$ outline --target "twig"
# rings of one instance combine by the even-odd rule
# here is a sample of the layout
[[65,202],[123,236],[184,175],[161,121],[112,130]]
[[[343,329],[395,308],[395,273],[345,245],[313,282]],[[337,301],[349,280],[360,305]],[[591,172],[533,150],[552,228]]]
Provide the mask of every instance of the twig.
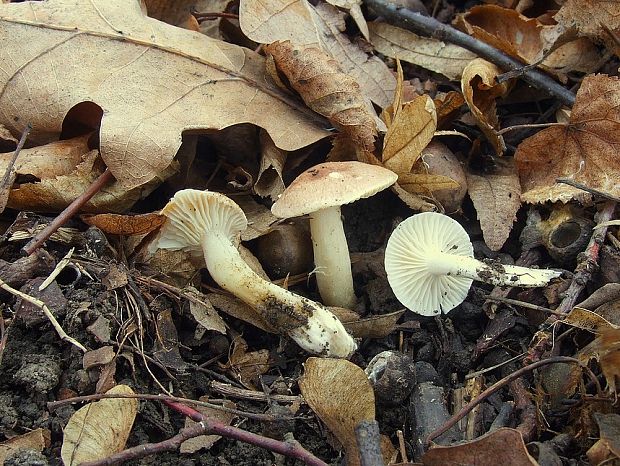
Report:
[[22,134],[12,157],[8,164],[5,172],[0,183],[0,212],[1,214],[4,210],[8,201],[11,186],[15,180],[15,171],[14,167],[18,157],[26,141],[28,136],[32,129],[32,125],[28,122]]
[[303,402],[303,398],[299,396],[271,394],[239,388],[223,383],[215,381],[210,381],[209,386],[211,389],[221,394],[231,397],[244,399],[248,399],[254,401],[275,401],[281,403],[290,403]]
[[[355,428],[355,434],[359,452],[360,466],[379,466],[384,465],[380,444],[380,432],[378,422],[375,420],[362,420]],[[352,460],[350,461],[354,463],[356,461]]]
[[94,394],[69,398],[57,401],[47,403],[47,407],[49,411],[53,411],[61,407],[69,404],[87,402],[110,398],[122,398],[139,399],[155,401],[168,401],[206,407],[230,413],[240,417],[259,421],[274,422],[287,421],[295,418],[281,416],[277,417],[272,415],[257,413],[251,413],[207,402],[166,395],[140,394]]
[[438,429],[432,432],[427,438],[426,442],[429,443],[434,439],[446,432],[475,407],[491,395],[499,390],[507,384],[533,370],[546,365],[557,363],[566,363],[577,364],[586,369],[581,361],[572,357],[558,356],[535,362],[527,366],[523,367],[501,379],[485,390],[473,399],[456,414],[449,419]]
[[0,288],[36,306],[41,309],[54,328],[61,339],[61,340],[69,342],[84,352],[88,352],[86,348],[76,340],[68,335],[62,328],[45,303],[42,301],[13,288],[0,279]]
[[112,173],[107,169],[88,187],[86,191],[77,198],[68,206],[49,224],[30,241],[22,250],[28,255],[32,254],[37,249],[56,231],[78,212],[87,202],[109,182],[114,179]]
[[124,464],[129,461],[158,453],[177,450],[183,441],[202,435],[218,435],[258,446],[262,448],[300,460],[311,466],[328,466],[324,462],[317,458],[296,442],[283,442],[246,431],[226,424],[216,419],[210,418],[187,406],[177,402],[164,400],[165,404],[171,408],[195,421],[194,425],[184,428],[176,435],[162,442],[145,444],[130,448],[100,460],[82,463],[81,466],[109,466],[117,464]]
[[560,312],[552,309],[518,300],[513,299],[499,296],[493,296],[490,294],[485,296],[486,300],[496,301],[514,306],[535,310],[559,316],[564,315]]
[[589,187],[581,183],[577,182],[572,179],[568,178],[558,178],[555,180],[557,184],[558,183],[566,184],[573,187],[577,188],[597,196],[599,196],[605,199],[620,203],[620,197],[614,196],[612,194],[601,191],[594,188]]
[[365,0],[365,4],[378,15],[382,16],[392,23],[419,34],[455,44],[467,49],[505,70],[522,70],[520,77],[527,82],[537,88],[544,90],[551,95],[559,99],[564,105],[571,106],[575,103],[575,95],[542,72],[534,69],[524,69],[526,64],[505,54],[497,49],[431,17],[420,14],[407,9],[398,7],[386,0]]

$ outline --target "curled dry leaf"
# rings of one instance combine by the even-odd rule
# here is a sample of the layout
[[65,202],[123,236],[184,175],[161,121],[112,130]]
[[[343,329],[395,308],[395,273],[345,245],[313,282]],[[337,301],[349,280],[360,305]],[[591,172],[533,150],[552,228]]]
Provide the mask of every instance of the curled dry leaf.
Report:
[[366,40],[369,40],[369,31],[368,26],[361,10],[361,0],[325,0],[330,4],[337,7],[348,10],[351,17],[354,20],[360,31]]
[[[94,150],[84,154],[80,163],[69,174],[49,177],[44,176],[37,182],[22,184],[11,190],[7,206],[15,209],[47,212],[54,211],[61,211],[83,193],[103,172],[105,168],[98,151]],[[98,212],[105,211],[120,212],[125,211],[142,198],[148,195],[164,180],[173,174],[179,165],[174,161],[148,182],[136,188],[126,189],[118,180],[111,183],[97,193],[81,209],[86,212]]]
[[176,0],[173,2],[166,0],[143,0],[148,16],[167,23],[173,25],[196,31],[200,29],[197,21],[191,13],[192,8],[196,5],[196,0]]
[[315,8],[306,0],[266,0],[261,2],[241,0],[239,12],[241,29],[250,39],[263,44],[289,40],[297,46],[316,46],[336,59],[344,73],[352,77],[358,82],[365,97],[382,107],[388,105],[392,98],[395,86],[395,79],[386,64],[379,57],[370,56],[350,41],[342,32],[345,28],[343,13],[327,3],[319,3]]
[[599,440],[588,450],[586,454],[590,463],[598,465],[607,464],[612,464],[617,463],[620,459],[620,415],[615,413],[604,414],[599,412],[594,412],[593,417],[597,424],[599,429]]
[[384,139],[384,144],[382,156],[384,166],[400,175],[409,173],[414,164],[419,158],[423,150],[431,140],[436,129],[437,119],[434,103],[430,96],[422,95],[411,101],[404,104],[401,109],[396,109],[392,124],[388,126],[388,131]]
[[[104,458],[120,451],[124,448],[137,413],[138,399],[116,398],[109,398],[87,404],[74,413],[69,420],[63,431],[63,442],[61,452],[63,463],[67,466],[76,466],[83,462],[92,461]],[[133,390],[125,385],[118,385],[107,392],[109,394],[134,394]]]
[[[547,47],[543,32],[545,27],[536,18],[529,18],[510,8],[505,8],[495,5],[480,5],[472,8],[467,12],[459,16],[457,20],[457,26],[474,37],[497,48],[514,57],[519,58],[529,64],[535,63],[542,59]],[[600,55],[594,45],[587,39],[573,39],[559,46],[545,58],[541,65],[542,68],[565,79],[565,72],[572,71],[591,72],[600,60]]]
[[270,363],[269,350],[265,349],[254,351],[248,351],[248,346],[245,340],[241,336],[237,336],[233,341],[233,348],[226,366],[228,370],[232,373],[235,379],[249,389],[254,390],[260,376],[266,373],[270,368]]
[[559,28],[566,29],[576,28],[578,32],[581,36],[589,37],[598,42],[602,42],[618,55],[620,52],[620,46],[618,45],[617,38],[620,31],[620,16],[618,13],[618,5],[616,1],[602,0],[567,0],[553,18],[557,21]]
[[538,466],[537,462],[528,452],[521,434],[518,430],[507,428],[501,428],[482,436],[470,442],[460,444],[453,446],[439,446],[429,449],[421,460],[425,466],[459,466],[465,464],[500,464],[504,466]]
[[501,155],[506,149],[505,143],[502,136],[497,134],[496,130],[499,129],[499,122],[496,111],[496,99],[507,94],[509,87],[508,82],[496,84],[496,77],[502,72],[497,66],[482,59],[475,59],[464,69],[461,81],[461,87],[466,102],[478,125],[494,148],[497,154]]
[[165,217],[158,213],[151,213],[134,215],[110,214],[81,215],[81,220],[88,225],[95,226],[108,234],[132,236],[130,235],[144,235],[153,231],[160,227],[165,222]]
[[513,159],[508,157],[496,160],[496,166],[483,175],[477,174],[470,170],[466,173],[468,191],[477,212],[477,216],[483,233],[484,241],[491,250],[496,251],[500,249],[508,238],[521,203],[521,188]]
[[452,80],[460,80],[464,68],[472,59],[477,58],[475,54],[461,47],[451,44],[447,44],[437,39],[421,37],[407,30],[396,27],[386,23],[374,22],[369,24],[370,34],[370,41],[377,51],[385,55],[405,61],[444,75]]
[[383,338],[392,333],[395,329],[398,321],[405,311],[401,310],[392,313],[372,316],[363,318],[358,320],[348,321],[338,316],[347,330],[356,338]]
[[344,447],[347,466],[354,466],[360,464],[359,454],[354,429],[361,420],[375,420],[375,406],[374,391],[364,371],[356,365],[344,359],[331,359],[311,357],[304,363],[304,374],[299,380],[299,386],[304,399]]
[[567,202],[576,197],[583,195],[583,191],[564,184],[555,183],[557,178],[568,177],[579,183],[615,196],[620,196],[620,157],[620,78],[603,75],[585,77],[577,94],[568,124],[545,129],[525,140],[518,146],[515,158],[523,192],[522,200],[531,203],[554,201]]
[[264,130],[260,131],[261,157],[257,179],[254,185],[254,190],[260,197],[270,197],[273,201],[277,200],[278,196],[284,191],[285,187],[282,175],[287,156],[286,152],[276,147],[272,140]]
[[300,95],[306,104],[314,111],[325,116],[338,128],[349,136],[360,148],[372,152],[377,131],[374,117],[370,112],[357,83],[353,78],[343,73],[340,69],[337,62],[328,54],[317,48],[312,47],[300,48],[295,46],[289,41],[276,42],[265,47],[266,51],[272,55],[278,68],[287,78],[292,86]]
[[[32,122],[33,129],[29,138],[29,143],[44,144],[57,138],[61,131],[64,117],[77,104],[90,101],[104,109],[100,131],[101,157],[123,187],[132,188],[148,182],[169,166],[181,143],[181,134],[184,130],[219,129],[241,123],[250,123],[267,129],[278,147],[288,150],[301,148],[328,135],[317,123],[318,117],[291,100],[266,79],[263,58],[248,49],[208,38],[201,34],[172,26],[144,16],[138,2],[121,0],[51,0],[44,2],[0,4],[0,32],[4,38],[0,59],[4,72],[0,80],[0,122],[16,134],[21,134],[26,122]],[[10,50],[22,50],[25,42],[29,43],[28,52],[9,57]],[[40,111],[42,103],[47,103],[45,112]],[[41,76],[56,76],[46,80]],[[269,118],[264,117],[268,107]]]

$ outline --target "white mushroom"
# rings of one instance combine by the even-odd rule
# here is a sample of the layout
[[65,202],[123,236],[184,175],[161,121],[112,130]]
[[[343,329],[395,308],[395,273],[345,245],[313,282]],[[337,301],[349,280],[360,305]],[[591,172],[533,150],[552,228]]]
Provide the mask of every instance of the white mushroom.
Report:
[[292,293],[258,276],[243,260],[238,251],[239,233],[247,228],[247,219],[239,206],[224,195],[212,192],[187,189],[176,193],[162,211],[167,219],[160,232],[156,247],[168,249],[202,250],[208,271],[213,279],[223,288],[233,294],[252,307],[271,325],[294,340],[303,349],[313,353],[336,357],[349,357],[355,350],[357,346],[354,340],[346,331],[339,319],[323,306],[310,300]]
[[349,252],[342,222],[340,206],[360,199],[369,197],[390,186],[398,179],[396,174],[382,167],[353,161],[347,162],[328,162],[317,165],[307,170],[297,177],[272,206],[272,213],[279,218],[288,218],[310,214],[310,226],[313,245],[317,284],[323,301],[326,305],[350,308],[355,304],[356,298],[354,293]]
[[551,270],[526,268],[512,265],[504,265],[497,262],[483,262],[473,258],[473,247],[466,232],[460,224],[451,218],[442,214],[428,212],[415,215],[400,223],[389,238],[385,253],[385,267],[390,285],[394,293],[401,303],[416,313],[424,315],[435,315],[442,312],[446,313],[461,303],[466,297],[472,281],[475,280],[499,286],[512,286],[531,287],[544,286],[552,279],[559,276],[561,272]]

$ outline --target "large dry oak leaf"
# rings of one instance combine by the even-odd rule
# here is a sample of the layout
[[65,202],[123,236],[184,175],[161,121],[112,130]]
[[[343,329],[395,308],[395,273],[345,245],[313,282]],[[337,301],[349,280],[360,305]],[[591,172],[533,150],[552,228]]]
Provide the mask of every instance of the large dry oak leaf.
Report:
[[250,123],[263,127],[278,147],[289,151],[301,148],[328,135],[317,123],[317,116],[290,100],[265,78],[263,58],[249,50],[209,38],[198,33],[174,27],[145,16],[136,0],[49,0],[45,2],[0,4],[0,123],[19,135],[27,123],[34,125],[29,143],[42,144],[58,139],[66,113],[77,104],[88,101],[96,103],[103,109],[100,136],[102,157],[114,176],[127,188],[138,186],[150,180],[170,164],[181,143],[181,132],[188,130],[219,129],[241,123]]
[[585,78],[576,96],[576,100],[568,124],[548,128],[523,141],[519,146],[515,156],[523,191],[522,200],[531,203],[550,201],[558,201],[567,202],[583,192],[567,185],[556,183],[556,179],[568,177],[581,184],[620,197],[620,78],[603,75],[593,75]]

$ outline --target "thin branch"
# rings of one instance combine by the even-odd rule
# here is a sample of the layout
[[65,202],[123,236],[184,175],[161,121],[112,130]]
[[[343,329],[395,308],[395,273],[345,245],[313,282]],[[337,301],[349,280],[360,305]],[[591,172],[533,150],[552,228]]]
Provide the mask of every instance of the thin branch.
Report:
[[15,165],[18,157],[32,129],[32,125],[28,123],[22,134],[12,157],[8,164],[5,172],[0,182],[0,214],[4,211],[9,198],[11,188],[15,180],[16,174]]
[[558,178],[555,180],[557,184],[558,183],[566,184],[575,188],[580,189],[589,193],[615,202],[620,204],[620,197],[615,196],[611,194],[589,187],[584,184],[577,182],[572,179],[568,178]]
[[68,206],[49,224],[30,241],[22,250],[29,255],[39,248],[47,239],[71,218],[98,192],[109,182],[114,179],[112,173],[107,168],[87,189],[84,193],[77,198]]
[[521,70],[520,77],[533,86],[543,90],[560,100],[564,105],[573,106],[575,99],[575,95],[541,71],[534,69],[525,69],[527,64],[509,56],[493,47],[431,17],[414,12],[405,8],[401,8],[386,0],[365,0],[365,4],[377,14],[384,17],[391,23],[414,32],[418,34],[458,45],[475,53],[480,57],[495,64],[506,71]]
[[45,303],[38,299],[13,288],[6,283],[0,278],[0,288],[36,306],[41,309],[54,328],[61,339],[61,340],[69,342],[84,352],[88,352],[86,348],[76,340],[68,335],[60,325]]
[[501,379],[486,389],[473,399],[458,412],[449,419],[439,428],[431,433],[427,438],[426,442],[429,443],[434,439],[446,432],[475,407],[491,395],[518,378],[533,370],[546,365],[558,363],[566,363],[577,364],[585,369],[581,361],[572,357],[560,356],[555,357],[535,362],[527,366],[523,367]]

